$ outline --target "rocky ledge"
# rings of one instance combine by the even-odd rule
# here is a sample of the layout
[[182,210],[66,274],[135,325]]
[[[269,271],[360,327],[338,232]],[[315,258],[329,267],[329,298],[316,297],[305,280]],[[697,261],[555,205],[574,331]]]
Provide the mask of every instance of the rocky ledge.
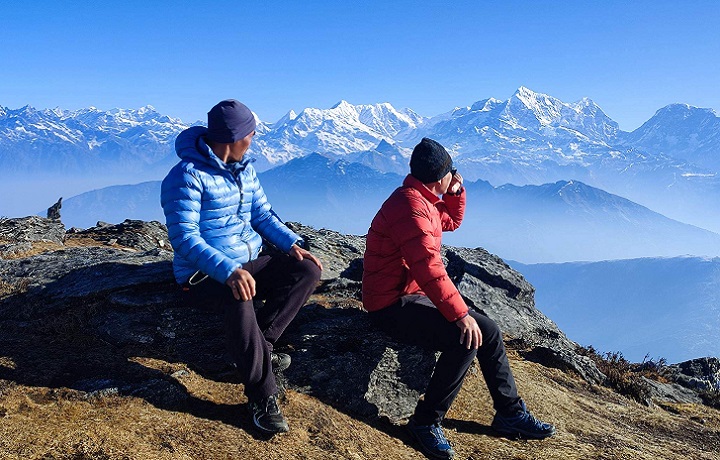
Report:
[[[100,224],[87,230],[66,230],[60,221],[31,217],[0,220],[0,348],[5,355],[0,363],[0,379],[30,385],[81,390],[88,398],[117,393],[139,396],[158,406],[173,408],[186,403],[189,397],[180,383],[183,371],[150,369],[133,361],[140,356],[183,365],[216,380],[233,380],[233,369],[226,358],[220,315],[202,309],[181,307],[172,274],[172,253],[163,224],[156,222],[126,221],[118,225]],[[309,242],[310,250],[321,258],[326,269],[315,293],[284,335],[282,346],[294,360],[284,379],[289,388],[311,394],[345,412],[367,417],[385,416],[393,422],[409,416],[435,364],[435,353],[397,343],[373,328],[361,306],[361,281],[364,238],[296,224],[289,224]],[[534,288],[499,258],[481,249],[445,247],[443,253],[449,272],[469,306],[482,310],[501,326],[508,346],[527,358],[577,375],[591,385],[601,384],[607,379],[591,359],[578,353],[578,346],[534,306]],[[718,361],[681,363],[672,369],[672,383],[650,382],[656,398],[675,400],[681,387],[687,401],[698,399],[697,392],[719,384]]]

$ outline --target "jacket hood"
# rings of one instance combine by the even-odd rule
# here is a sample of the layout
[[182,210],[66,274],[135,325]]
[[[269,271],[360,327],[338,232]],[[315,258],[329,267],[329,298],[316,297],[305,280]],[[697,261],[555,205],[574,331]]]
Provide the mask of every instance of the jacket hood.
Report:
[[235,173],[244,170],[249,163],[254,160],[246,156],[239,162],[228,164],[219,159],[209,147],[206,142],[207,128],[202,126],[193,126],[181,132],[177,137],[175,143],[175,148],[177,156],[182,160],[191,162],[202,163],[209,165],[216,169],[225,170]]

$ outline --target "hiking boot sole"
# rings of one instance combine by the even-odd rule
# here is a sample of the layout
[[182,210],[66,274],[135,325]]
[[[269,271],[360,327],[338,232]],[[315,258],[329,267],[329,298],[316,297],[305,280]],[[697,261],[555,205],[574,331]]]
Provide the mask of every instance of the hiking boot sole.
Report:
[[266,434],[272,434],[272,435],[276,434],[289,432],[289,424],[280,425],[273,429],[272,428],[268,428],[261,426],[256,417],[252,414],[253,423],[256,428],[262,432]]
[[417,435],[411,430],[407,430],[420,448],[420,451],[425,455],[432,458],[442,460],[453,460],[455,455],[455,451],[451,449],[445,454],[438,453],[428,450],[423,443],[418,435]]
[[554,428],[550,431],[541,433],[535,432],[531,432],[523,431],[516,429],[493,426],[491,427],[499,434],[503,436],[507,437],[511,439],[537,439],[535,440],[545,439],[552,436],[556,434],[556,430]]

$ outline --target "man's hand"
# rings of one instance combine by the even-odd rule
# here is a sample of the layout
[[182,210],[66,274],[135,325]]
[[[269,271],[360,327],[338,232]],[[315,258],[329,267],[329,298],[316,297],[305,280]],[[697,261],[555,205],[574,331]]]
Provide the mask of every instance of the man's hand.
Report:
[[461,329],[460,339],[460,343],[464,344],[468,350],[472,348],[476,349],[482,345],[482,334],[478,325],[474,318],[468,314],[463,318],[454,322]]
[[225,282],[231,289],[236,300],[250,301],[255,296],[256,292],[255,288],[256,284],[254,278],[248,271],[238,267],[235,270]]
[[294,257],[298,260],[301,261],[306,258],[309,259],[317,265],[321,270],[323,269],[322,264],[319,259],[308,251],[300,247],[296,243],[290,248],[289,254]]
[[451,183],[450,184],[448,188],[448,192],[454,194],[455,194],[459,191],[462,186],[463,182],[463,178],[459,172],[456,172],[452,177]]

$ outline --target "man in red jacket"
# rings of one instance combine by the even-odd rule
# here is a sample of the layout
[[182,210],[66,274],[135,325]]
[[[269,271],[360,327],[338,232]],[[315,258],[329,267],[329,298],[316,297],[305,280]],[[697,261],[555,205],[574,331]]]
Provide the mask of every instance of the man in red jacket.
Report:
[[419,402],[407,426],[427,455],[437,458],[452,458],[454,453],[442,430],[441,422],[460,389],[466,373],[473,359],[477,357],[497,412],[491,425],[502,435],[540,439],[552,436],[555,432],[554,426],[539,421],[529,413],[518,393],[505,351],[501,332],[495,322],[481,312],[469,309],[448,275],[440,255],[442,232],[455,230],[460,226],[464,214],[466,197],[462,176],[453,168],[452,159],[442,145],[425,137],[414,149],[410,161],[411,172],[385,202],[373,220],[367,236],[363,280],[363,303],[373,323],[395,339],[441,352],[423,400]]

